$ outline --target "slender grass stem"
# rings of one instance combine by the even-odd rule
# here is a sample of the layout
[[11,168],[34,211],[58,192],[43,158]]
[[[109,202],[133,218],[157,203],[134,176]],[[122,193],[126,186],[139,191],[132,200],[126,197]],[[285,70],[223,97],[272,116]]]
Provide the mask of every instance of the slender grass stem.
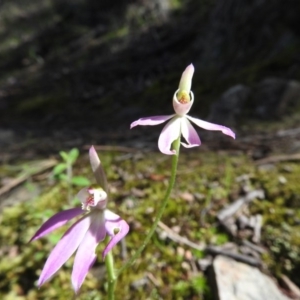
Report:
[[169,184],[168,188],[159,208],[153,224],[147,235],[145,239],[141,245],[137,250],[133,256],[118,270],[117,275],[118,276],[127,268],[133,264],[137,258],[138,258],[149,242],[155,231],[162,216],[175,183],[177,168],[179,155],[180,145],[180,137],[178,137],[178,139],[173,142],[172,147],[176,152],[176,154],[172,156],[172,162],[171,175]]

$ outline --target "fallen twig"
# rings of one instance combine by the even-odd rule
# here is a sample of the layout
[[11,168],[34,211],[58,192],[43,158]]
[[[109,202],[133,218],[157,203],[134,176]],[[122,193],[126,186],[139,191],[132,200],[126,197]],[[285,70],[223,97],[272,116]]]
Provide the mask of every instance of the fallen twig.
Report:
[[267,252],[267,250],[262,247],[251,242],[247,240],[243,240],[242,243],[243,245],[248,247],[253,250],[261,254],[263,254]]
[[49,160],[42,161],[28,170],[25,171],[18,177],[12,180],[0,189],[0,197],[2,197],[13,189],[17,187],[28,179],[32,176],[42,173],[54,167],[57,163],[57,161],[53,159],[49,159]]
[[263,218],[262,220],[262,215],[256,215],[255,221],[256,220],[254,227],[254,234],[252,240],[254,243],[258,243],[260,242],[261,234],[262,222]]
[[159,222],[158,225],[161,229],[163,229],[169,238],[175,242],[179,243],[184,244],[192,248],[200,251],[204,250],[205,246],[205,244],[204,243],[200,244],[197,244],[189,240],[185,237],[183,237],[176,233],[170,228],[168,226],[161,222]]
[[[98,151],[112,151],[123,152],[132,153],[141,152],[141,149],[128,147],[124,146],[120,146],[102,145],[94,145],[94,148]],[[86,149],[85,150],[90,148],[90,146],[86,145],[82,147],[84,148],[82,149]],[[143,151],[145,151],[144,148]]]
[[161,286],[161,283],[156,279],[152,273],[148,272],[147,271],[146,275],[151,282],[152,282],[155,287],[157,287]]
[[233,215],[239,210],[246,204],[250,203],[253,199],[258,198],[262,199],[264,198],[264,194],[263,190],[255,190],[250,192],[245,196],[240,198],[234,202],[223,209],[219,212],[217,217],[220,222],[224,222],[225,220],[229,218]]
[[295,161],[300,160],[300,153],[294,153],[296,154],[284,155],[279,155],[267,157],[256,161],[255,162],[256,165],[270,164],[285,161]]
[[243,262],[253,266],[259,267],[263,263],[259,259],[245,255],[242,254],[229,251],[216,246],[209,246],[205,249],[209,254],[216,255],[221,255],[233,258],[234,259],[237,261]]
[[294,283],[285,275],[281,275],[281,281],[282,285],[290,291],[293,295],[294,298],[295,296],[295,299],[300,299],[300,290],[298,286]]

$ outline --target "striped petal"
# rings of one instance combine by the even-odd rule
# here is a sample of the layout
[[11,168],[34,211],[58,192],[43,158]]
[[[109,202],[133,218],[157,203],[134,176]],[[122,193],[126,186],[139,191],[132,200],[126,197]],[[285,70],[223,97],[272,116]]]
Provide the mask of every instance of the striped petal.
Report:
[[181,132],[184,138],[187,142],[188,143],[181,142],[181,143],[184,147],[189,148],[199,146],[201,145],[201,142],[199,137],[196,131],[192,125],[189,121],[189,120],[184,117],[181,120]]
[[230,128],[220,125],[219,125],[204,121],[200,119],[195,118],[188,116],[186,116],[187,118],[198,126],[202,128],[207,130],[218,131],[222,131],[223,134],[230,136],[235,139],[235,134]]
[[180,133],[180,125],[181,121],[180,118],[175,117],[168,122],[163,129],[159,137],[158,144],[159,150],[163,153],[169,155],[177,154],[175,150],[171,150],[171,146],[173,142],[174,141],[179,137]]
[[108,193],[108,186],[106,176],[100,160],[94,147],[92,146],[89,151],[89,154],[91,166],[97,183],[98,184]]
[[95,215],[91,215],[92,221],[91,225],[80,245],[77,251],[74,262],[72,274],[72,284],[75,291],[77,293],[81,286],[88,272],[93,265],[96,260],[96,256],[95,251],[98,243],[104,239],[106,235],[105,223],[104,222],[104,217],[102,213],[97,212],[93,214]]
[[60,227],[64,225],[70,220],[75,217],[83,213],[82,209],[80,208],[74,208],[68,210],[62,211],[56,214],[46,221],[35,234],[31,239],[30,242],[34,240],[36,240],[42,237]]
[[130,126],[130,128],[132,128],[139,125],[145,126],[147,125],[151,126],[158,125],[165,122],[166,121],[172,118],[175,115],[165,115],[161,116],[153,116],[149,117],[141,118],[138,120],[133,122]]
[[85,210],[90,210],[90,207],[93,207],[98,206],[98,208],[104,209],[106,205],[107,201],[107,193],[101,188],[94,188],[90,187],[92,188],[84,188],[79,191],[77,195],[77,197],[80,201],[82,204],[82,209]]
[[61,239],[52,251],[46,262],[38,281],[38,285],[39,287],[43,284],[54,275],[76,250],[83,239],[86,233],[90,226],[91,220],[90,216],[85,216],[79,220],[71,227],[68,230]]

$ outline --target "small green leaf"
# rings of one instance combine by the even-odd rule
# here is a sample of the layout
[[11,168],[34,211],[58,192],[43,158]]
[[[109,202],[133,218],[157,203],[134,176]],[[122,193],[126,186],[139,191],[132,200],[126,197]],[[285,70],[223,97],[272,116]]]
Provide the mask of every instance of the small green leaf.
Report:
[[67,166],[65,163],[60,163],[56,165],[53,170],[53,173],[55,176],[60,174],[64,171],[66,170]]
[[72,164],[74,164],[77,159],[79,155],[79,150],[76,148],[72,148],[74,149],[71,149],[68,156],[69,156],[69,162]]
[[61,157],[62,157],[65,162],[68,162],[69,158],[69,155],[64,151],[60,151],[59,153]]
[[58,175],[59,176],[59,180],[66,181],[68,181],[68,178],[66,174],[63,173]]
[[88,186],[90,185],[90,181],[85,177],[81,176],[74,176],[71,181],[72,184],[79,186]]

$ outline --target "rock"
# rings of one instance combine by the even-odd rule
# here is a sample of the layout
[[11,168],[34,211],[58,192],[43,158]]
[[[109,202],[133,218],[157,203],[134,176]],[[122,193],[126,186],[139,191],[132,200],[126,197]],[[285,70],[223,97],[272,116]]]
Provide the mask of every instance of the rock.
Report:
[[232,87],[223,93],[219,100],[218,100],[212,105],[209,117],[207,118],[212,122],[214,122],[227,125],[227,126],[231,126],[235,125],[237,116],[239,116],[245,105],[246,101],[250,95],[251,89],[244,85],[240,84]]
[[253,92],[253,96],[254,115],[261,118],[268,119],[276,118],[283,116],[287,112],[288,108],[293,106],[299,102],[300,98],[300,83],[296,81],[292,80],[287,80],[279,78],[267,78],[262,81],[258,83]]
[[[279,56],[281,60],[285,58],[285,70],[284,74],[296,74],[293,70],[295,67],[288,63],[293,55],[289,49],[294,49],[299,39],[299,20],[300,3],[296,0],[291,0],[292,5],[288,6],[284,0],[275,0],[271,1],[261,0],[244,1],[238,0],[229,0],[225,1],[214,1],[204,34],[196,38],[195,44],[200,48],[202,45],[203,51],[201,58],[201,63],[205,66],[213,67],[221,72],[224,77],[237,71],[237,66],[251,65],[251,68],[247,69],[247,77],[259,65],[261,70],[267,61],[274,59]],[[269,67],[269,71],[276,69],[277,65]],[[262,64],[253,64],[254,58]]]
[[264,300],[268,299],[277,300],[289,300],[291,299],[282,294],[274,281],[269,277],[256,268],[223,256],[217,256],[213,263],[213,275],[212,279],[213,283],[216,287],[216,294],[214,299],[221,300]]
[[254,86],[253,89],[241,84],[233,86],[223,93],[219,99],[211,106],[210,113],[208,117],[209,121],[226,125],[231,127],[235,125],[238,117],[245,113],[248,109],[251,115],[257,118],[268,119],[273,119],[281,117],[287,113],[300,102],[300,82],[293,80],[288,80],[280,78],[266,78]]
[[3,146],[13,142],[13,141],[15,137],[14,132],[12,130],[4,129],[0,129],[0,145],[4,145]]
[[293,80],[291,80],[287,82],[284,93],[283,93],[281,101],[279,106],[277,110],[277,114],[281,114],[284,113],[287,107],[292,105],[293,106],[299,103],[300,97],[300,82]]

